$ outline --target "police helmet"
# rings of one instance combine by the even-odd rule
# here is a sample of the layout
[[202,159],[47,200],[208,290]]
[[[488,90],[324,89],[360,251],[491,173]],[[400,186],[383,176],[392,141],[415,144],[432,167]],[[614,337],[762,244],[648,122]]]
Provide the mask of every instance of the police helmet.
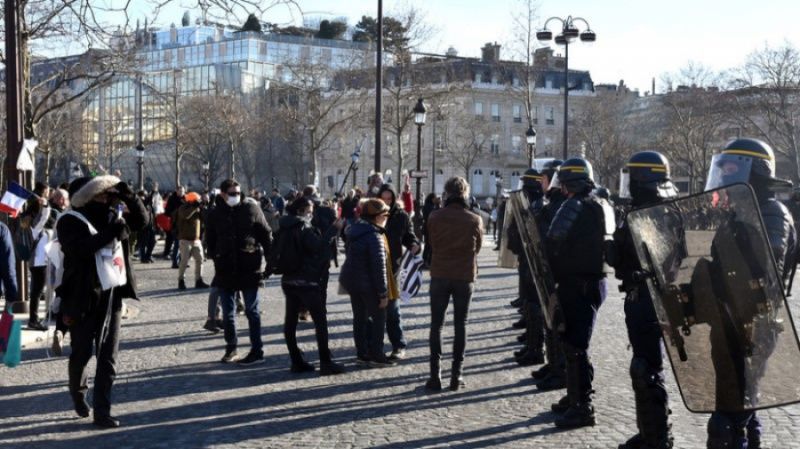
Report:
[[579,192],[594,187],[593,170],[591,164],[586,160],[582,158],[569,158],[559,168],[557,177],[559,184],[563,186],[570,192]]
[[659,152],[653,151],[643,151],[633,154],[622,171],[620,178],[620,198],[631,198],[637,192],[648,191],[663,199],[671,198],[677,196],[677,190],[670,180],[670,167],[667,158]]
[[524,173],[522,177],[522,183],[523,187],[529,187],[540,186],[543,178],[542,174],[537,170],[533,168],[528,168]]
[[774,152],[768,144],[760,140],[751,138],[739,138],[728,143],[719,154],[714,155],[706,185],[706,190],[710,190],[736,183],[751,183],[755,177],[774,181],[776,172]]

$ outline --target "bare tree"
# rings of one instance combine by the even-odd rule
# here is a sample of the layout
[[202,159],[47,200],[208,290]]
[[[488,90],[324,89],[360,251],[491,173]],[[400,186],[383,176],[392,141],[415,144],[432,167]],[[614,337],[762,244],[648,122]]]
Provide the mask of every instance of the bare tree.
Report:
[[470,179],[470,173],[472,168],[485,154],[486,149],[494,130],[490,122],[482,117],[463,111],[456,114],[448,120],[445,132],[446,145],[445,153],[451,163],[463,170],[466,179]]
[[615,185],[618,177],[619,169],[634,150],[632,140],[635,133],[627,114],[632,104],[633,97],[623,88],[613,92],[603,92],[594,97],[586,99],[583,106],[576,115],[575,123],[571,130],[574,134],[576,140],[584,143],[585,155],[592,163],[597,177],[597,181],[607,186]]
[[532,111],[534,106],[536,81],[537,74],[533,64],[533,52],[538,48],[536,36],[536,23],[539,18],[538,14],[540,6],[538,0],[517,0],[518,6],[512,14],[512,38],[510,44],[513,59],[519,62],[524,62],[524,66],[518,67],[513,74],[514,80],[508,84],[508,92],[511,97],[522,99],[525,105],[527,124],[532,127],[533,121]]
[[776,152],[786,157],[792,164],[792,176],[794,180],[800,179],[800,50],[787,42],[777,47],[766,47],[749,55],[744,65],[735,71],[732,86],[735,90],[731,98],[733,120],[748,132],[754,132],[756,137],[762,138],[770,144]]

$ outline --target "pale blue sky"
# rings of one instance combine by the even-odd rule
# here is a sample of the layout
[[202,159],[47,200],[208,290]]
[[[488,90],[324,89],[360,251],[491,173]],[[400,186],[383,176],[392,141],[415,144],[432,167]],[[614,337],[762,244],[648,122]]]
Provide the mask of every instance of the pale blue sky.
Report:
[[[768,43],[774,45],[788,41],[800,47],[800,0],[679,0],[663,1],[641,0],[539,0],[541,24],[547,17],[572,15],[586,18],[599,37],[593,46],[578,44],[570,47],[570,64],[573,68],[590,70],[596,83],[616,83],[622,78],[629,85],[642,91],[649,90],[651,77],[659,79],[662,73],[676,71],[692,59],[714,69],[724,69],[741,64],[747,55]],[[425,46],[423,50],[442,53],[452,44],[462,56],[480,56],[480,46],[492,40],[504,45],[511,41],[512,13],[522,14],[519,0],[384,0],[385,14],[410,3],[424,12],[427,18],[439,31]],[[329,17],[347,16],[351,25],[356,23],[362,15],[376,15],[377,0],[297,0],[307,15]],[[183,10],[177,4],[158,19],[162,25],[180,21]],[[292,18],[283,9],[278,8],[262,20],[284,23]],[[182,0],[187,4],[197,4],[192,0]]]

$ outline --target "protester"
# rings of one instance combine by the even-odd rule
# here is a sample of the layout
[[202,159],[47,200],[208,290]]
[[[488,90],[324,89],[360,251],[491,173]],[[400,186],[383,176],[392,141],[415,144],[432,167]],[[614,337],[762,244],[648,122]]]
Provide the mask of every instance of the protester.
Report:
[[[69,206],[69,195],[66,189],[57,188],[51,193],[50,204],[51,214],[55,219],[52,224],[50,238],[55,240],[55,225],[56,221],[61,214],[66,211]],[[55,323],[55,330],[53,337],[51,348],[52,353],[57,356],[61,356],[63,348],[63,340],[68,331],[68,327],[63,323],[63,315],[59,307],[57,308],[52,308],[53,320]]]
[[[112,176],[101,176],[93,178],[79,178],[72,182],[69,191],[72,203],[73,214],[65,213],[56,224],[57,237],[64,253],[62,282],[55,292],[60,296],[64,323],[69,325],[72,351],[69,360],[69,389],[77,415],[88,418],[91,410],[85,398],[88,388],[87,365],[96,347],[97,365],[94,384],[94,424],[100,427],[117,427],[121,424],[111,413],[111,391],[116,372],[116,362],[119,345],[119,333],[123,298],[137,298],[133,269],[129,260],[128,236],[132,230],[138,230],[148,223],[144,206],[127,184]],[[124,285],[108,289],[102,288],[95,256],[116,242],[120,242],[126,276]],[[118,207],[124,207],[127,211],[122,219]]]
[[432,255],[428,235],[427,224],[431,213],[434,211],[439,209],[441,205],[441,198],[434,193],[431,193],[426,196],[422,209],[422,216],[423,222],[422,226],[424,243],[423,258],[426,267],[430,267],[431,259]]
[[[390,249],[392,272],[397,274],[404,247],[416,255],[420,250],[419,242],[413,232],[410,217],[403,207],[403,203],[397,200],[394,188],[388,184],[384,184],[379,191],[379,196],[389,207],[389,215],[385,227]],[[404,359],[407,345],[401,321],[400,305],[398,300],[390,300],[387,309],[386,331],[393,348],[390,358],[394,360]]]
[[139,232],[138,249],[140,262],[147,264],[154,263],[152,255],[156,242],[156,230],[155,217],[157,215],[153,206],[153,199],[157,192],[153,192],[149,197],[144,190],[137,193],[144,204],[149,217],[148,224]]
[[274,209],[279,216],[284,214],[285,202],[278,189],[276,188],[272,190],[270,198]]
[[179,246],[177,238],[177,227],[175,224],[175,215],[182,202],[185,193],[185,189],[183,186],[179,186],[177,190],[168,197],[164,212],[172,221],[172,225],[170,230],[166,236],[163,258],[172,260],[172,268],[176,269],[179,268],[177,259],[178,255]]
[[30,283],[29,306],[29,319],[27,327],[33,330],[46,331],[47,327],[40,319],[38,313],[39,305],[44,296],[47,272],[45,247],[50,238],[55,222],[55,217],[52,213],[48,202],[49,192],[49,187],[45,184],[37,182],[33,191],[34,195],[28,200],[26,210],[19,216],[23,232],[27,232],[30,239],[28,248],[31,279]]
[[190,192],[184,196],[184,203],[177,209],[175,224],[180,247],[179,282],[179,290],[186,290],[185,277],[185,273],[190,257],[194,259],[195,283],[195,288],[202,289],[210,287],[202,280],[203,248],[201,238],[202,216],[200,199],[200,195],[194,192]]
[[440,367],[442,351],[441,344],[441,332],[450,298],[453,297],[455,335],[453,345],[453,361],[451,375],[450,389],[456,391],[465,385],[462,374],[466,340],[466,326],[475,278],[477,274],[477,256],[482,244],[482,225],[480,217],[468,210],[469,185],[463,177],[453,177],[445,183],[444,207],[432,213],[429,219],[428,228],[432,253],[430,293],[431,299],[430,360],[430,378],[426,384],[426,388],[436,391],[441,389]]
[[365,364],[374,367],[385,367],[395,365],[384,353],[384,333],[386,318],[386,309],[390,299],[398,298],[399,294],[392,271],[391,258],[385,227],[390,208],[381,200],[375,198],[362,201],[360,219],[347,229],[346,259],[341,269],[340,282],[350,296],[353,313],[353,331],[358,363]]
[[[261,261],[269,252],[272,240],[271,231],[258,204],[252,199],[242,200],[242,193],[239,183],[230,178],[221,183],[216,207],[210,212],[206,230],[206,240],[215,265],[215,285],[218,289],[223,310],[223,319],[226,350],[221,362],[225,363],[236,362],[245,365],[263,362],[263,344],[261,336],[261,322],[259,310],[258,289],[261,279]],[[237,340],[234,317],[236,291],[242,291],[245,304],[245,313],[248,320],[251,349],[247,356],[240,360],[237,351]]]
[[275,247],[280,251],[279,260],[283,262],[281,284],[286,300],[285,305],[284,334],[291,360],[291,371],[297,373],[313,371],[315,367],[303,359],[303,354],[298,347],[296,333],[299,310],[301,306],[309,311],[314,323],[320,362],[320,376],[344,373],[344,367],[334,362],[329,347],[326,305],[322,289],[327,283],[331,245],[344,222],[338,219],[322,235],[311,224],[315,204],[309,199],[304,197],[295,201],[286,208],[288,215],[281,218],[280,232]]

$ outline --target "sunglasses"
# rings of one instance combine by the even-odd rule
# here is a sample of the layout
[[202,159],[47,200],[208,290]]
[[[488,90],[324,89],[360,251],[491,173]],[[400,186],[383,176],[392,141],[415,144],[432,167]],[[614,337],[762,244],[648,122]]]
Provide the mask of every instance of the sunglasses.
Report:
[[237,196],[241,195],[241,192],[237,192],[233,191],[235,192],[226,192],[226,195],[231,196]]

